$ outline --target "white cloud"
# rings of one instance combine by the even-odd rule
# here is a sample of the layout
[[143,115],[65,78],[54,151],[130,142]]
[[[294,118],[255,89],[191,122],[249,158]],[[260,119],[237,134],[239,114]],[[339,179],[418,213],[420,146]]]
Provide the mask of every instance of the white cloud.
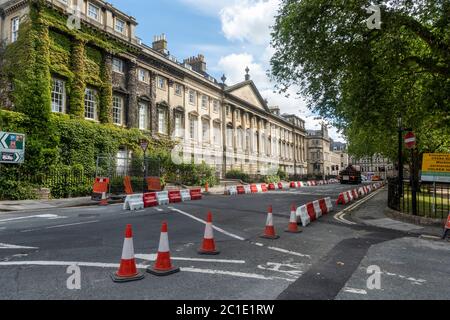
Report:
[[[222,31],[226,39],[230,41],[227,46],[232,50],[227,50],[218,46],[204,46],[200,48],[214,55],[223,52],[217,58],[217,64],[210,65],[209,69],[220,75],[224,73],[227,78],[227,84],[232,85],[244,81],[245,69],[249,66],[251,78],[259,89],[262,96],[268,100],[270,106],[279,106],[282,113],[296,114],[306,121],[306,128],[312,130],[320,129],[320,120],[313,119],[317,117],[307,108],[304,100],[298,97],[296,88],[291,88],[287,91],[288,97],[275,91],[275,86],[270,80],[266,72],[270,67],[270,60],[275,51],[270,45],[270,28],[275,22],[274,18],[282,0],[178,0],[202,13],[220,18]],[[331,128],[328,133],[335,141],[344,141],[343,137],[339,134],[335,128]]]
[[234,53],[223,57],[219,60],[218,65],[219,69],[223,70],[227,78],[227,84],[230,85],[240,82],[244,81],[245,74],[245,70],[248,66],[253,81],[261,88],[266,88],[271,86],[270,82],[262,65],[255,62],[253,56],[247,53],[243,53],[237,54]]
[[267,45],[270,41],[270,26],[272,26],[274,22],[274,18],[277,12],[280,2],[279,0],[261,0],[255,1],[245,0],[226,7],[221,10],[220,15],[222,26],[222,30],[225,36],[229,40],[245,41],[257,45]]

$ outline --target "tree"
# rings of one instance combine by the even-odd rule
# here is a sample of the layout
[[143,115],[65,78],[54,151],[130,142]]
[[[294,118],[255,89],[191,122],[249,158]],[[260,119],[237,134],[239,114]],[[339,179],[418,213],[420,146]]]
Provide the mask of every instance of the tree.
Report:
[[450,151],[450,44],[450,0],[387,0],[380,4],[382,23],[381,29],[370,30],[365,23],[369,16],[364,8],[370,6],[370,1],[358,0],[351,1],[335,0],[283,0],[272,34],[272,44],[276,51],[271,60],[272,75],[282,92],[293,86],[300,87],[298,93],[306,96],[310,108],[339,128],[348,139],[351,153],[357,156],[370,156],[376,152],[392,158],[396,157],[397,117],[402,114],[404,125],[413,128],[418,138],[418,157],[422,152]]

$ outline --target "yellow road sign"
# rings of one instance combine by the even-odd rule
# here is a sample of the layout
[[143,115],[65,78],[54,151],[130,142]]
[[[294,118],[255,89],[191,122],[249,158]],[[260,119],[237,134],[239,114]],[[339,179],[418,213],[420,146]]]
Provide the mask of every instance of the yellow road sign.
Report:
[[446,154],[442,153],[441,154],[435,153],[436,154],[427,153],[429,154],[424,154],[423,158],[422,173],[422,181],[441,182],[450,182],[450,154]]

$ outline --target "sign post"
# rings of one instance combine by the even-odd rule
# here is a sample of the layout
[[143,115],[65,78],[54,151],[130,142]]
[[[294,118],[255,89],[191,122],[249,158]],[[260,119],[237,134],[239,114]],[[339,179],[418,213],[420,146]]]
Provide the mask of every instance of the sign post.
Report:
[[406,148],[411,150],[411,166],[410,183],[411,187],[412,207],[412,212],[413,216],[417,216],[417,191],[415,177],[415,172],[416,170],[415,165],[414,150],[416,146],[416,139],[415,134],[411,131],[405,135],[405,140]]
[[146,157],[146,153],[149,144],[147,140],[143,139],[140,140],[140,145],[144,153],[143,162],[144,166],[143,173],[143,193],[147,192],[146,191],[146,184],[147,168]]
[[25,157],[25,134],[14,133],[6,132],[0,132],[0,163],[15,164],[23,164]]

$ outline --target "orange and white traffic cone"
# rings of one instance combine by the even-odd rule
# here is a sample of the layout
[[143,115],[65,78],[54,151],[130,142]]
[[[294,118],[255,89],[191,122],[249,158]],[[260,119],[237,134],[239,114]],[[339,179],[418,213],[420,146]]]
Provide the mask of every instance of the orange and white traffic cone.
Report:
[[155,264],[153,267],[148,267],[147,270],[148,273],[158,276],[165,276],[173,274],[179,272],[180,268],[173,267],[171,263],[170,251],[168,237],[168,230],[167,223],[163,222],[161,230],[160,240],[159,247]]
[[220,253],[220,251],[216,250],[215,242],[213,234],[212,219],[212,213],[208,211],[207,221],[205,229],[204,237],[203,241],[202,246],[198,251],[199,254],[206,255],[216,255]]
[[99,204],[101,206],[106,206],[108,205],[108,201],[106,196],[106,192],[102,192],[102,196],[101,200]]
[[131,224],[126,226],[125,238],[123,246],[122,256],[120,265],[119,270],[115,273],[111,275],[113,282],[127,282],[131,281],[140,280],[144,278],[144,274],[137,271],[134,254],[134,248],[132,234],[132,228]]
[[294,203],[291,208],[290,222],[289,223],[288,228],[286,231],[286,232],[291,233],[300,233],[302,232],[298,226],[297,219],[296,211],[296,207]]
[[267,218],[265,232],[261,237],[262,238],[274,240],[280,238],[278,237],[280,236],[276,235],[275,230],[273,223],[273,219],[272,206],[270,206],[268,211],[268,216]]

